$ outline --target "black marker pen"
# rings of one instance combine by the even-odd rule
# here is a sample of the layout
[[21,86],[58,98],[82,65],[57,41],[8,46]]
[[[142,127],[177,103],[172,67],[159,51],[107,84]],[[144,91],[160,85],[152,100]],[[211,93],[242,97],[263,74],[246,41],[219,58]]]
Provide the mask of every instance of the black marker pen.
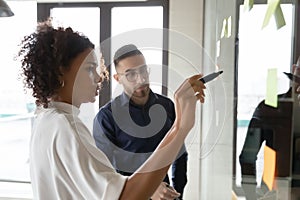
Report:
[[295,75],[291,73],[283,72],[286,76],[287,75],[290,80],[295,82],[299,84],[300,84],[300,77]]
[[201,81],[204,83],[206,83],[214,79],[219,76],[219,75],[223,73],[223,71],[218,71],[220,72],[215,72],[205,76],[199,79]]

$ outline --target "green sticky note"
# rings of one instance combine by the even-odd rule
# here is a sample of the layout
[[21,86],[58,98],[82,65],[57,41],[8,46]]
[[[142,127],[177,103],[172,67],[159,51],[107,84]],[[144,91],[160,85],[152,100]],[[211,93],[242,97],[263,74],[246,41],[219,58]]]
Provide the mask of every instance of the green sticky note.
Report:
[[275,13],[275,17],[277,29],[279,29],[284,26],[286,25],[286,24],[282,10],[280,5],[278,5],[277,10],[276,8],[274,15]]
[[226,34],[227,36],[227,20],[225,19],[224,18],[221,32],[221,38],[223,38]]
[[265,100],[265,104],[276,108],[278,104],[277,87],[277,68],[271,68],[273,69],[268,69],[267,79],[266,96]]
[[227,17],[229,18],[223,20],[223,23],[221,33],[221,38],[225,38],[223,37],[229,38],[231,35],[232,21],[231,23],[232,19],[231,21],[231,16]]
[[225,36],[228,38],[231,36],[232,23],[231,16],[229,16],[227,20],[227,31]]
[[249,11],[253,8],[254,0],[245,0],[244,3],[244,12],[247,11]]
[[275,11],[279,5],[280,1],[281,0],[268,0],[268,6],[266,14],[264,19],[262,28],[266,27],[269,23],[270,19],[275,13]]

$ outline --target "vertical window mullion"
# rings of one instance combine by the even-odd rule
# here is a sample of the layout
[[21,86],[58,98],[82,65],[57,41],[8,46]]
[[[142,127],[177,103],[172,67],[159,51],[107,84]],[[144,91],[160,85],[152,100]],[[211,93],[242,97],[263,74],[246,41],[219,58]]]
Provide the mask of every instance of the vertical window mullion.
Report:
[[[100,9],[100,38],[101,50],[103,54],[103,56],[107,65],[107,68],[109,72],[110,75],[111,73],[111,62],[110,64],[111,56],[110,54],[111,50],[111,44],[112,43],[105,41],[110,39],[111,37],[111,9],[112,7],[108,5],[102,5]],[[110,82],[104,82],[101,90],[101,94],[99,96],[99,107],[100,107],[109,101],[111,97],[111,80],[108,81]]]

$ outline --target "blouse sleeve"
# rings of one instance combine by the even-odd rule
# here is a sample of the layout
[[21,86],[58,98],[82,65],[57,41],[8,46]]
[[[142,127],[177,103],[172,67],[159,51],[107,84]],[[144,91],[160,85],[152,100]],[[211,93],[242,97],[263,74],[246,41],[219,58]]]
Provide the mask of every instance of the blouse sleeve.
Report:
[[[118,199],[122,191],[127,178],[119,174],[114,170],[111,164],[103,152],[100,151],[95,145],[95,143],[91,135],[88,130],[82,122],[79,119],[78,121],[71,123],[66,122],[63,126],[60,127],[60,132],[56,136],[53,149],[52,156],[55,168],[63,177],[58,177],[64,179],[62,185],[68,189],[68,191],[73,191],[71,195],[75,194],[71,199],[81,199],[80,196],[84,199]],[[63,193],[60,199],[67,199],[62,196]],[[73,124],[72,126],[68,126],[69,124]]]

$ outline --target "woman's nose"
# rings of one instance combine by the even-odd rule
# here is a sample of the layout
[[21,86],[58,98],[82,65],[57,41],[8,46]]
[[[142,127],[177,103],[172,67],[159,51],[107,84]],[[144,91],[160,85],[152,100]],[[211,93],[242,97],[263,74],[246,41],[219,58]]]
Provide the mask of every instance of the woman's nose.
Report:
[[102,80],[101,76],[97,73],[96,72],[94,76],[96,77],[94,77],[95,83],[101,83],[102,81]]

